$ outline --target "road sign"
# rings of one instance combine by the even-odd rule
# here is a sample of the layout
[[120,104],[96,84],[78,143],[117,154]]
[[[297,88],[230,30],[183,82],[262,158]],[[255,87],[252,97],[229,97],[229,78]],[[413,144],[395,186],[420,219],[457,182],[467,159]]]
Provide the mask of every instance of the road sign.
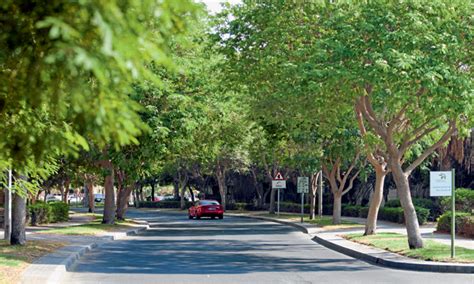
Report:
[[286,187],[286,180],[272,180],[272,188],[277,189],[285,189]]
[[297,193],[308,193],[309,191],[309,178],[307,177],[298,177],[297,182]]
[[430,171],[430,196],[451,196],[453,188],[452,187],[452,175],[451,171]]
[[455,210],[455,170],[453,169],[450,171],[430,171],[430,196],[451,196],[451,254],[451,258],[455,258],[455,229],[456,225]]
[[280,172],[277,172],[276,177],[275,175],[274,180],[284,180],[284,179]]

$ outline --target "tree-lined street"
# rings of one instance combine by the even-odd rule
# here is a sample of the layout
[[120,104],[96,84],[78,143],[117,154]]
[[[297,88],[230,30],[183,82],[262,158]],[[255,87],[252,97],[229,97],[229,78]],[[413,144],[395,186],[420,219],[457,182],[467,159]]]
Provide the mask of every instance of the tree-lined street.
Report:
[[[215,0],[57,0],[53,1],[3,0],[0,6],[0,222],[0,281],[15,283],[25,273],[30,279],[41,276],[39,282],[58,282],[62,276],[65,282],[319,282],[461,282],[473,280],[466,273],[474,273],[474,168],[474,5],[467,0],[331,1]],[[316,230],[311,233],[324,247],[289,227],[260,221],[232,217],[232,213]],[[335,251],[393,268],[443,272],[447,274],[400,271],[375,266],[339,254]],[[152,227],[137,223],[135,218],[150,220]],[[199,220],[211,216],[224,221]],[[463,245],[456,246],[456,238],[462,238]]]
[[64,283],[245,283],[423,283],[473,283],[474,275],[445,274],[394,270],[372,265],[330,250],[312,241],[311,237],[292,227],[264,221],[233,217],[227,217],[223,220],[187,220],[186,215],[179,213],[146,213],[131,211],[132,216],[149,221],[153,225],[151,229],[142,234],[106,244],[81,258],[66,275]]

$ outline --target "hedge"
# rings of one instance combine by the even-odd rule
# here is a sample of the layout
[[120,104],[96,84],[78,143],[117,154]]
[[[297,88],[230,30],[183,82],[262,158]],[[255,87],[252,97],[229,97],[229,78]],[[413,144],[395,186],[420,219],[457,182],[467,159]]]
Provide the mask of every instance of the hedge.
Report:
[[[465,235],[469,237],[474,237],[474,217],[470,213],[464,212],[455,212],[456,226],[456,233],[459,234]],[[442,215],[438,218],[437,231],[449,233],[451,230],[451,212],[447,211]]]
[[355,217],[359,217],[360,215],[360,211],[365,207],[358,205],[348,205],[344,204],[342,207],[342,215],[344,216]]
[[[405,222],[404,217],[403,208],[399,207],[382,207],[384,208],[380,208],[379,212],[378,219],[397,223],[403,223]],[[430,213],[429,209],[424,208],[420,207],[415,207],[415,209],[417,216],[419,224],[421,225],[427,222]]]
[[[181,203],[180,201],[170,200],[165,200],[156,202],[148,201],[139,202],[139,207],[148,208],[179,208],[181,207]],[[188,208],[192,206],[192,202],[188,201],[185,201],[185,208]]]
[[[437,217],[442,213],[441,210],[441,206],[436,202],[431,199],[425,198],[414,198],[412,199],[414,207],[419,207],[429,209],[429,219],[432,220],[436,220]],[[385,203],[384,207],[394,208],[399,207],[401,207],[400,200],[398,199],[393,199],[395,200],[390,200]]]
[[51,222],[67,222],[69,219],[69,206],[67,203],[61,202],[52,202],[47,204],[51,207],[51,211],[52,215],[51,218]]
[[50,205],[46,203],[40,202],[35,203],[37,204],[30,205],[28,206],[28,210],[30,217],[30,223],[32,226],[36,226],[37,224],[41,224],[50,223],[52,219],[52,209]]
[[[472,213],[472,211],[474,208],[474,190],[462,188],[458,188],[455,192],[455,203],[456,211]],[[451,210],[451,197],[443,197],[441,200],[441,205],[445,212],[446,211]]]

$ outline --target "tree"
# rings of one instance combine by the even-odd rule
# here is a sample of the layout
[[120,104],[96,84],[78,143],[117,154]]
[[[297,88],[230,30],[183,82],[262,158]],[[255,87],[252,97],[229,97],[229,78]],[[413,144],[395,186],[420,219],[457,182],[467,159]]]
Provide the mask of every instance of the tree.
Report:
[[[13,165],[19,173],[32,172],[49,157],[61,154],[76,154],[82,149],[88,150],[87,138],[93,138],[97,144],[104,146],[109,144],[116,148],[132,143],[138,143],[137,136],[147,129],[136,112],[141,108],[128,97],[132,81],[144,79],[159,83],[159,78],[151,73],[145,63],[152,61],[161,66],[171,67],[172,63],[168,57],[168,39],[170,35],[182,32],[187,24],[181,20],[182,16],[194,10],[195,6],[186,0],[176,1],[87,1],[71,2],[53,1],[40,5],[26,1],[6,0],[0,6],[0,11],[4,16],[0,21],[0,87],[0,131],[4,134],[0,146],[0,159],[9,169]],[[25,211],[21,208],[13,212]],[[21,191],[20,196],[27,194]]]
[[[410,248],[422,248],[423,244],[416,214],[411,198],[408,179],[413,170],[450,138],[453,133],[466,133],[467,128],[472,125],[473,90],[472,69],[473,51],[470,47],[472,43],[472,5],[464,1],[396,2],[373,1],[368,3],[350,4],[343,2],[321,6],[320,16],[315,24],[319,27],[318,42],[311,62],[318,67],[318,80],[330,89],[340,91],[354,100],[357,114],[362,116],[367,135],[379,149],[372,149],[384,158],[396,184],[404,214]],[[414,148],[423,148],[421,154],[414,156]]]

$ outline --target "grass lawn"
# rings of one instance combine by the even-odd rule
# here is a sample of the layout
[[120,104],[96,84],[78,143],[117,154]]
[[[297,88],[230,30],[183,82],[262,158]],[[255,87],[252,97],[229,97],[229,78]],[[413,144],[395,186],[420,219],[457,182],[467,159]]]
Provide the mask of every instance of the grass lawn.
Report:
[[128,221],[116,221],[114,225],[104,224],[101,223],[101,217],[96,216],[96,220],[93,221],[87,224],[80,225],[61,228],[57,228],[41,231],[37,233],[53,234],[76,235],[98,235],[103,234],[107,232],[125,230],[137,225],[135,223]]
[[474,263],[474,250],[460,247],[456,247],[456,257],[453,259],[450,258],[450,246],[448,245],[439,243],[432,240],[424,240],[424,248],[411,250],[409,248],[407,238],[405,235],[394,233],[379,233],[376,235],[368,236],[364,236],[361,234],[350,234],[343,236],[345,238],[349,240],[383,249],[410,257],[425,260],[451,262],[457,262]]
[[[363,227],[364,225],[349,221],[342,220],[340,225],[332,225],[332,217],[328,216],[324,216],[320,218],[316,216],[316,218],[311,220],[306,214],[303,220],[306,223],[313,224],[328,230],[338,229],[351,228]],[[258,216],[270,217],[271,218],[283,219],[291,221],[301,221],[301,214],[287,213],[280,213],[280,216],[274,214],[270,214],[266,213],[264,214],[258,214]]]
[[13,283],[18,283],[22,272],[26,267],[36,259],[57,249],[67,244],[64,243],[45,241],[27,241],[26,246],[11,246],[4,240],[0,240],[0,284]]

